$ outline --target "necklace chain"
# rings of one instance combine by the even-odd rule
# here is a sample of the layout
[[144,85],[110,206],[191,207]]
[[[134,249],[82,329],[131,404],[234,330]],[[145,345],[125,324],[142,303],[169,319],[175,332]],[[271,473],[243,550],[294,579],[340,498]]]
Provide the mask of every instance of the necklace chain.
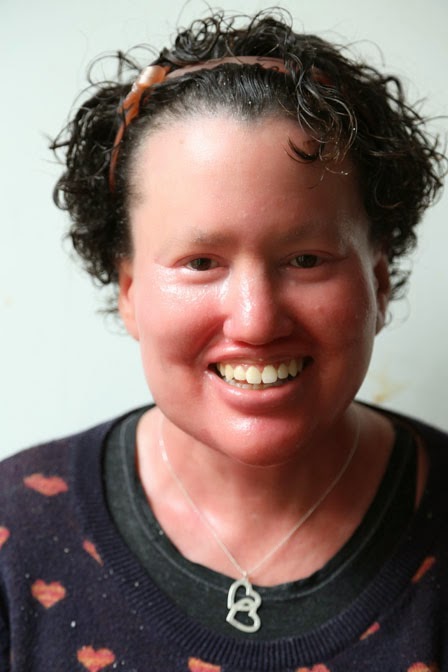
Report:
[[248,570],[243,569],[216,531],[205,515],[199,508],[176,472],[169,458],[163,438],[162,431],[160,431],[159,438],[159,443],[163,460],[167,467],[173,479],[193,510],[208,529],[213,538],[236,570],[245,578],[247,578],[260,568],[285,545],[313,514],[335,488],[340,481],[350,465],[358,447],[360,431],[360,423],[358,415],[358,419],[356,433],[353,445],[346,459],[338,473],[328,486],[310,508],[305,512],[288,532],[269,551],[264,557]]
[[207,528],[217,544],[237,571],[241,574],[242,578],[232,582],[228,591],[227,604],[228,613],[226,619],[227,623],[239,630],[246,633],[253,633],[258,631],[262,625],[258,610],[262,603],[261,595],[252,586],[249,577],[263,565],[288,542],[291,538],[310,517],[334,489],[342,478],[351,463],[359,444],[360,428],[359,414],[357,417],[357,427],[354,443],[343,465],[333,480],[309,509],[304,513],[290,530],[255,565],[248,570],[243,569],[221,538],[206,516],[199,508],[176,472],[169,458],[163,438],[162,427],[160,425],[159,442],[162,457],[173,479],[190,506]]

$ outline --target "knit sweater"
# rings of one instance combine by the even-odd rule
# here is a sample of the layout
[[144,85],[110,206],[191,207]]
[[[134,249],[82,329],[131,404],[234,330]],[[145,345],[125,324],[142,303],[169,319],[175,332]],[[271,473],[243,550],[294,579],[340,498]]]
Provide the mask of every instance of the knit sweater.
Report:
[[244,640],[223,636],[188,618],[150,578],[116,531],[105,503],[102,476],[102,452],[104,440],[113,423],[107,423],[77,435],[33,448],[5,461],[0,468],[0,672],[56,672],[118,670],[125,672],[410,672],[448,672],[448,497],[445,486],[448,469],[448,435],[414,420],[406,419],[426,445],[431,466],[425,494],[412,522],[379,573],[345,611],[318,628],[300,636],[266,641]]

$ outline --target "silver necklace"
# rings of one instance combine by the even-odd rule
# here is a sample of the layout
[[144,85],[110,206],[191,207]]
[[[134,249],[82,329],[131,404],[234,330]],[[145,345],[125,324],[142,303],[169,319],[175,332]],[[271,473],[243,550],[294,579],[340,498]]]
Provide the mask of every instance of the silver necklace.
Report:
[[[228,613],[226,619],[229,624],[242,632],[251,633],[257,632],[261,626],[261,621],[258,610],[262,603],[261,595],[253,588],[249,577],[263,565],[288,542],[291,538],[304,524],[319,507],[340,481],[351,463],[359,444],[360,428],[359,415],[354,443],[346,459],[337,475],[317,500],[299,519],[283,538],[278,541],[263,558],[248,570],[243,569],[222,540],[212,525],[199,508],[177,474],[168,456],[161,429],[159,435],[159,444],[162,457],[173,479],[190,506],[207,528],[217,544],[237,571],[241,574],[242,578],[232,582],[228,591],[227,602]],[[244,613],[243,620],[237,617]]]

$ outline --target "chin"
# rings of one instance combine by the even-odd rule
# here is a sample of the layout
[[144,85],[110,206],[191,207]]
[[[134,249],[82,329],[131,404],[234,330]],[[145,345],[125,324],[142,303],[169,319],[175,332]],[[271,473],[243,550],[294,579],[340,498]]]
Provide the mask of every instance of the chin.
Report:
[[244,465],[256,467],[273,467],[285,464],[297,458],[301,453],[306,451],[309,440],[306,431],[300,431],[300,427],[295,426],[295,431],[291,433],[292,422],[288,423],[286,427],[281,427],[282,423],[274,422],[270,419],[246,419],[216,436],[213,432],[207,432],[200,440],[224,456]]

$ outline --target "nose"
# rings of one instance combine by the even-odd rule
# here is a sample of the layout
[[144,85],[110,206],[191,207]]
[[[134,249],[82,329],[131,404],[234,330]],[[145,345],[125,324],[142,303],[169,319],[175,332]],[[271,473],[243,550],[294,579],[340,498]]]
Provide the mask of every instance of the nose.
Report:
[[285,299],[279,279],[266,269],[250,266],[243,270],[232,273],[228,281],[223,298],[225,309],[224,336],[236,342],[242,342],[253,345],[261,345],[269,343],[277,339],[290,335],[293,328],[293,321],[285,305]]

